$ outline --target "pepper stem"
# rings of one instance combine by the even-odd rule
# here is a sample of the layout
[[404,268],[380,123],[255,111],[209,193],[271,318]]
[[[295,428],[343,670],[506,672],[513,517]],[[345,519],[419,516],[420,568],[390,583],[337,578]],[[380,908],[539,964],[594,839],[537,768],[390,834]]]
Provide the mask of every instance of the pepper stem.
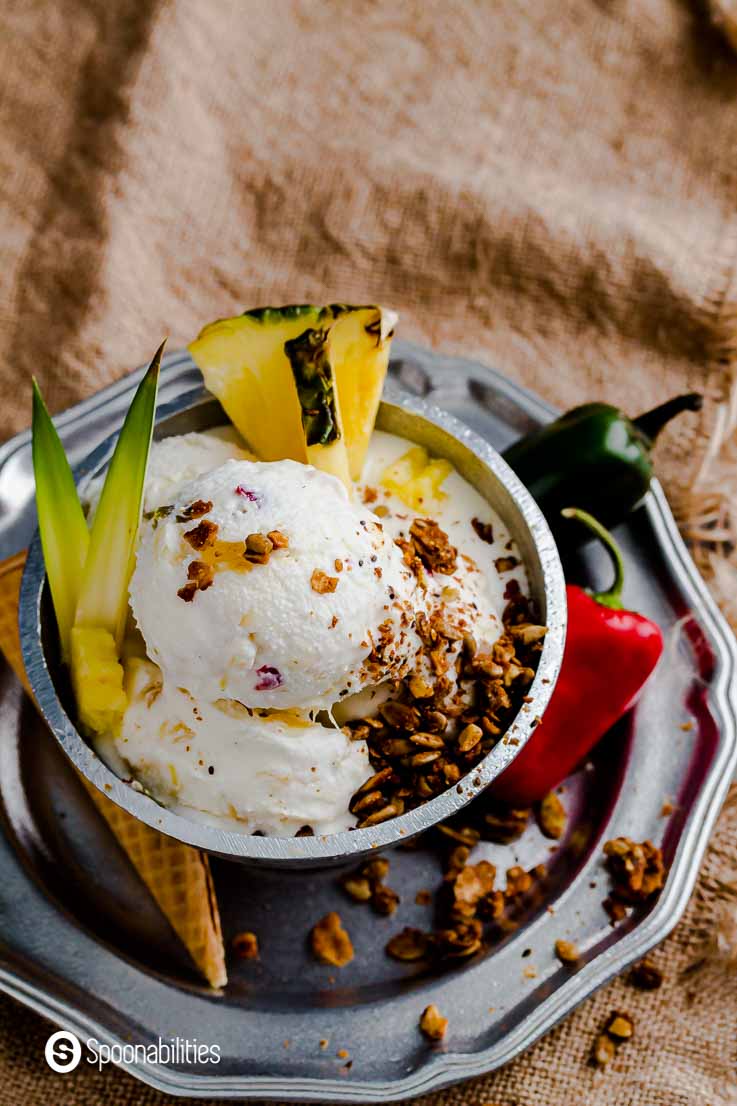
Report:
[[561,511],[562,516],[568,519],[575,519],[586,527],[601,541],[610,557],[615,574],[613,583],[609,589],[599,592],[591,592],[592,598],[601,605],[614,609],[621,609],[623,605],[621,597],[624,581],[624,564],[620,548],[609,531],[596,519],[586,511],[576,508],[566,508]]
[[660,432],[671,419],[685,411],[700,411],[703,405],[703,396],[698,393],[690,393],[674,397],[664,403],[632,420],[634,426],[653,443]]

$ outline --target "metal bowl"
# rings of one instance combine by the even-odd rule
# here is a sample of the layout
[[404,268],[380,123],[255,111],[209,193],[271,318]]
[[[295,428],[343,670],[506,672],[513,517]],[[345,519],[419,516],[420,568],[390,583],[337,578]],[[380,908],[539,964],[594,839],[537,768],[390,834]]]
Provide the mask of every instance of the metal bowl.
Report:
[[[482,494],[503,520],[517,544],[529,577],[531,594],[548,629],[535,678],[528,692],[528,699],[513,722],[515,744],[501,742],[456,785],[413,810],[374,827],[311,837],[268,837],[230,831],[170,811],[116,776],[82,737],[72,721],[73,705],[66,672],[60,661],[57,634],[50,603],[39,535],[34,536],[29,552],[20,596],[20,633],[26,671],[37,702],[56,739],[81,774],[115,803],[148,825],[179,840],[225,858],[271,867],[310,868],[355,861],[363,856],[407,840],[459,811],[490,784],[519,752],[548,703],[561,667],[566,620],[565,584],[556,545],[545,520],[529,493],[495,450],[465,425],[438,409],[387,384],[376,427],[425,446],[431,454],[449,459],[458,472]],[[226,420],[219,404],[202,388],[184,394],[158,411],[155,435],[156,439],[222,424]],[[74,473],[78,481],[99,474],[109,462],[117,437],[116,433],[102,443]]]

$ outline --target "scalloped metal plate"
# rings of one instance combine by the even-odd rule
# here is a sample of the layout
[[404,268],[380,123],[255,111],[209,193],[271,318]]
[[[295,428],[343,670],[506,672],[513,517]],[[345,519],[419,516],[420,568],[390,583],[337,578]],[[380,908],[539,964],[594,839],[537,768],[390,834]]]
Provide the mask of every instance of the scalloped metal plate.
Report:
[[[0,837],[0,988],[82,1037],[146,1043],[171,1033],[221,1045],[222,1059],[218,1066],[125,1065],[134,1075],[167,1092],[198,1097],[367,1102],[389,1102],[430,1091],[503,1065],[538,1038],[585,997],[665,937],[688,901],[706,842],[737,761],[737,646],[686,552],[659,487],[618,533],[630,565],[625,600],[661,622],[668,638],[667,656],[635,713],[600,745],[590,769],[578,771],[566,786],[569,832],[554,849],[533,829],[515,847],[482,846],[498,868],[547,860],[551,872],[544,897],[525,906],[517,931],[453,974],[433,974],[387,960],[382,945],[400,926],[428,924],[427,908],[414,904],[415,891],[438,883],[438,860],[429,848],[393,853],[389,882],[403,894],[399,913],[383,920],[341,897],[332,872],[251,874],[226,862],[215,862],[214,871],[226,935],[251,927],[262,935],[262,961],[231,964],[231,983],[222,995],[206,991],[173,952],[171,934],[155,912],[146,911],[135,874],[80,795],[76,779],[12,677],[0,672],[0,807],[6,832]],[[450,411],[499,448],[556,413],[541,400],[485,367],[396,342],[392,373],[404,387]],[[672,867],[658,902],[612,930],[600,904],[607,890],[599,858],[602,840],[619,833],[659,840]],[[6,556],[29,542],[33,527],[29,440],[25,433],[0,449],[0,553]],[[57,425],[76,461],[120,424],[138,373],[60,416]],[[356,961],[339,973],[312,963],[302,943],[309,926],[329,909],[340,909],[357,949]],[[161,399],[165,403],[201,382],[186,354],[166,358]],[[441,1047],[428,1045],[417,1032],[418,1013],[432,1000],[451,1019],[448,1037]],[[575,972],[560,967],[551,950],[557,937],[575,937],[584,955]],[[583,577],[595,578],[605,562],[588,553],[579,566]],[[669,818],[660,816],[664,798],[675,803]],[[344,1048],[350,1054],[351,1068],[336,1054]]]

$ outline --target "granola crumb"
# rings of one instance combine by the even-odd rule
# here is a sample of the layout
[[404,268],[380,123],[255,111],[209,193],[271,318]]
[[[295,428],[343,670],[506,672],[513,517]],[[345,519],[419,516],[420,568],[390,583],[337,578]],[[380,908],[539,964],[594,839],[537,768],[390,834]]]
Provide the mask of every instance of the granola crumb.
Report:
[[565,832],[567,817],[565,809],[558,795],[551,790],[541,801],[536,810],[536,816],[540,830],[546,838],[559,841]]
[[693,721],[689,720],[681,724],[680,729],[685,732],[690,732],[693,728]]
[[316,958],[322,963],[337,967],[343,967],[352,961],[354,957],[354,949],[348,933],[344,928],[339,914],[333,911],[329,913],[314,926],[310,935],[311,948]]
[[479,538],[488,544],[494,544],[493,526],[489,523],[485,523],[475,517],[471,519],[471,526]]
[[267,537],[271,543],[274,549],[279,549],[288,548],[289,542],[288,537],[278,530],[274,530],[267,533]]
[[429,905],[432,901],[432,893],[426,889],[421,889],[416,893],[415,900],[416,905],[424,906]]
[[343,1060],[348,1059],[349,1055],[350,1055],[348,1050],[344,1048],[340,1048],[336,1053],[336,1057]]
[[197,526],[183,534],[183,538],[196,550],[200,550],[213,544],[216,538],[218,531],[218,525],[209,520],[203,518]]
[[235,936],[231,942],[233,950],[239,959],[250,960],[258,960],[260,956],[259,944],[257,935],[250,931],[243,931]]
[[648,991],[657,989],[663,984],[663,974],[651,961],[644,959],[634,966],[629,974],[628,981],[635,987],[639,989]]
[[391,958],[403,962],[413,962],[427,958],[431,950],[431,935],[412,927],[406,927],[389,940],[385,948],[386,954]]
[[332,577],[328,575],[323,571],[319,569],[315,569],[311,576],[310,583],[312,590],[319,594],[326,594],[335,592],[339,582],[337,577]]
[[329,1039],[324,1038],[319,1040],[319,1048],[322,1050],[326,1050],[329,1046]]
[[609,1036],[618,1042],[630,1039],[634,1033],[634,1022],[630,1016],[622,1012],[614,1011],[611,1015],[606,1027],[606,1031]]
[[614,1057],[616,1049],[613,1041],[604,1033],[598,1035],[594,1046],[593,1055],[594,1063],[600,1068],[606,1067]]
[[660,813],[662,817],[668,817],[672,814],[674,810],[674,806],[672,802],[666,799],[662,804]]
[[559,960],[564,964],[575,964],[580,958],[580,953],[577,945],[573,942],[563,939],[558,939],[555,943],[555,953]]
[[442,1040],[445,1036],[448,1024],[448,1019],[443,1017],[435,1004],[431,1004],[425,1008],[420,1018],[419,1027],[424,1036],[428,1039],[434,1041]]

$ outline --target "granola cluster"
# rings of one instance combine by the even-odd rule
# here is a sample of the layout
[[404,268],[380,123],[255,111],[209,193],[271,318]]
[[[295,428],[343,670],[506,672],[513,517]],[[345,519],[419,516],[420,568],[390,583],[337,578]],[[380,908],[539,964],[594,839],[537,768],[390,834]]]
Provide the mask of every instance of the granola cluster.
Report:
[[430,932],[407,926],[390,939],[385,950],[390,957],[401,962],[426,961],[449,964],[469,958],[480,951],[496,932],[504,932],[515,928],[514,913],[545,879],[547,872],[541,864],[528,871],[517,865],[507,868],[504,889],[496,886],[497,872],[493,863],[483,859],[474,864],[469,863],[473,835],[469,834],[469,844],[456,844],[446,856],[444,878],[436,897],[437,926]]
[[384,858],[378,858],[364,864],[356,870],[341,877],[341,887],[356,902],[368,903],[377,914],[387,916],[395,912],[400,901],[399,894],[384,882],[389,870],[389,861]]
[[[380,707],[377,715],[348,722],[346,730],[353,739],[366,740],[375,774],[355,793],[350,806],[360,828],[375,825],[401,813],[455,785],[490,751],[507,729],[518,710],[533,679],[546,630],[534,621],[529,604],[516,586],[509,588],[501,635],[490,648],[480,648],[471,632],[472,622],[464,607],[453,602],[455,595],[440,593],[440,601],[416,615],[415,626],[422,643],[412,671],[396,683],[394,695]],[[419,571],[451,571],[457,554],[440,528],[429,520],[415,520],[409,530],[413,540],[405,545],[405,559],[419,564]]]
[[[199,518],[197,525],[182,534],[183,540],[202,557],[191,561],[187,568],[187,581],[176,593],[185,602],[192,602],[198,591],[204,591],[213,585],[216,569],[220,567],[239,567],[245,572],[253,566],[267,564],[273,552],[288,547],[288,538],[279,530],[272,530],[266,534],[250,533],[243,542],[225,542],[218,539],[218,525],[209,519],[202,517],[213,509],[212,501],[195,500],[176,515],[176,523],[187,523]],[[162,506],[145,516],[156,527],[160,519],[170,514],[174,508],[170,506]]]
[[638,843],[626,837],[619,837],[606,842],[604,846],[607,867],[612,879],[611,896],[603,903],[613,922],[618,921],[625,917],[628,907],[647,900],[663,887],[667,873],[661,849],[648,840]]

